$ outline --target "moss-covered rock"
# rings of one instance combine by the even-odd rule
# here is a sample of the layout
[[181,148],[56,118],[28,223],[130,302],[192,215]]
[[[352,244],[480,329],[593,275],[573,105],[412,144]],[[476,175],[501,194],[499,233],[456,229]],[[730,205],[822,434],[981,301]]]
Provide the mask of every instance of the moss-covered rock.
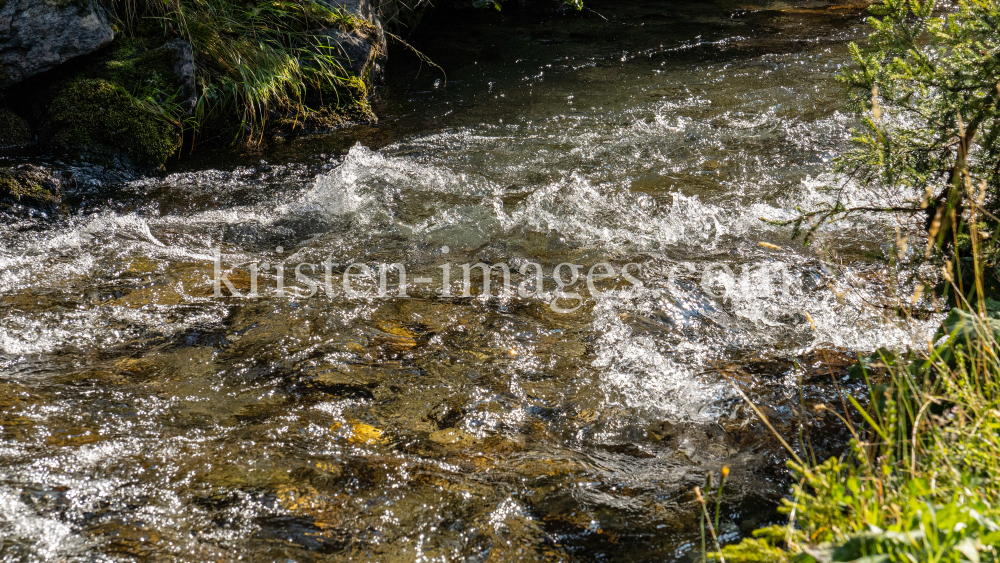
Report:
[[287,138],[311,134],[324,133],[358,123],[377,123],[378,119],[372,109],[370,92],[368,82],[360,77],[349,77],[339,83],[337,88],[324,88],[322,101],[326,104],[314,103],[315,107],[305,106],[300,113],[293,115],[284,115],[273,119],[270,124],[271,132],[277,138]]
[[52,207],[60,201],[60,182],[52,177],[44,168],[28,165],[11,168],[0,168],[0,209],[13,205],[32,207]]
[[7,148],[23,147],[32,143],[34,138],[32,130],[26,120],[7,108],[0,108],[0,149]]
[[104,79],[78,78],[67,83],[57,95],[50,108],[45,129],[50,144],[76,151],[110,157],[122,153],[139,166],[157,166],[163,164],[181,145],[180,129],[165,116],[157,113],[159,109],[156,105],[139,100],[122,87]]
[[347,82],[346,89],[350,98],[350,104],[342,104],[344,113],[351,118],[358,121],[375,123],[379,120],[374,113],[370,103],[371,97],[370,80],[362,77],[351,77]]

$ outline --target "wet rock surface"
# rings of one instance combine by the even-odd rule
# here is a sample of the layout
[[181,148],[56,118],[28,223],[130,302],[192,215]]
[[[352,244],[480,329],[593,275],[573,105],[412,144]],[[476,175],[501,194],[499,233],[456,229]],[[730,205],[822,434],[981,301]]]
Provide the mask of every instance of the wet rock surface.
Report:
[[10,212],[21,212],[42,211],[53,212],[60,202],[62,178],[42,167],[31,165],[22,165],[9,168],[0,168],[0,211]]

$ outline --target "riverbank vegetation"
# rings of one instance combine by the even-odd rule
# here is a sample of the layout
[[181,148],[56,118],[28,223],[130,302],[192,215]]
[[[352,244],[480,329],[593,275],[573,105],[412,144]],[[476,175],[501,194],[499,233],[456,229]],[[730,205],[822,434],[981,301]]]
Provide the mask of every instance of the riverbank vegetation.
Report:
[[[378,72],[377,61],[387,53],[381,20],[391,27],[417,23],[421,12],[433,6],[425,0],[394,0],[377,5],[375,13],[366,13],[363,3],[347,3],[330,0],[254,2],[249,3],[230,0],[115,0],[111,7],[127,37],[146,37],[157,33],[166,38],[179,37],[193,47],[197,83],[196,104],[185,113],[179,92],[161,92],[144,98],[176,124],[185,124],[196,131],[207,125],[215,127],[237,115],[239,126],[236,137],[247,145],[260,143],[270,125],[289,131],[337,126],[345,118],[375,121],[369,102],[372,86]],[[501,8],[501,1],[472,0],[473,6]],[[561,0],[580,10],[583,0]],[[346,9],[356,4],[356,11]]]
[[[413,49],[395,33],[415,27],[432,4],[424,0],[392,0],[372,5],[365,2],[332,0],[241,2],[233,0],[98,0],[86,8],[113,30],[113,43],[44,73],[15,83],[4,81],[0,99],[0,147],[8,150],[36,146],[47,152],[74,155],[123,166],[158,167],[170,157],[206,144],[257,147],[272,138],[327,131],[352,123],[377,121],[370,104],[387,53],[386,37],[395,38],[402,48]],[[501,9],[502,1],[463,0],[470,6]],[[579,10],[581,0],[558,0]]]
[[[902,240],[896,249],[916,263],[934,264],[943,280],[936,293],[954,307],[925,349],[896,354],[883,350],[861,361],[852,373],[866,381],[869,395],[866,405],[849,396],[849,412],[836,412],[853,436],[846,454],[823,461],[812,456],[807,441],[788,448],[794,483],[780,510],[788,517],[786,523],[757,530],[752,537],[709,555],[728,562],[757,561],[975,562],[1000,560],[1000,347],[1000,303],[997,299],[999,251],[994,234],[1000,220],[1000,127],[997,121],[1000,98],[1000,6],[993,0],[967,0],[943,15],[933,1],[888,0],[872,8],[870,43],[864,48],[852,44],[853,66],[841,76],[852,90],[852,103],[862,119],[853,148],[839,163],[844,174],[871,186],[887,205],[852,205],[838,198],[830,207],[806,212],[790,224],[807,239],[825,222],[857,212],[889,212],[917,218],[926,232],[926,246],[908,252]],[[924,287],[917,284],[912,296],[900,296],[896,312],[905,319],[911,319]]]
[[[368,53],[352,53],[346,43],[376,37],[379,31],[375,24],[334,4],[280,0],[266,3],[249,3],[226,0],[194,1],[189,0],[115,2],[115,12],[127,37],[145,37],[156,33],[166,38],[178,37],[192,46],[197,86],[195,106],[184,111],[179,92],[158,92],[153,95],[162,112],[178,122],[186,122],[195,129],[237,116],[237,138],[248,143],[259,143],[269,122],[276,117],[282,120],[306,121],[317,116],[316,108],[332,105],[337,110],[358,104],[360,113],[370,113],[367,107],[370,61],[378,56],[382,47],[373,40]],[[363,61],[351,61],[351,55],[364,56]]]
[[256,146],[270,136],[334,129],[348,122],[375,121],[368,102],[385,48],[381,26],[376,14],[364,12],[358,4],[352,12],[341,3],[314,1],[236,2],[229,0],[106,0],[92,7],[113,26],[114,40],[110,45],[45,73],[5,86],[0,113],[0,142],[6,149],[37,145],[46,152],[75,154],[89,159],[127,166],[157,167],[186,146],[190,151],[200,142]]
[[788,516],[787,523],[760,529],[739,544],[725,547],[713,557],[730,562],[827,562],[831,561],[968,562],[1000,560],[1000,459],[996,454],[1000,445],[1000,359],[996,356],[1000,324],[994,312],[982,317],[967,303],[951,312],[937,336],[940,342],[923,351],[898,356],[883,350],[858,366],[871,392],[867,408],[852,397],[848,400],[863,420],[859,425],[842,416],[854,436],[845,455],[823,461],[810,457],[808,447],[800,447],[789,464],[795,482],[780,511]]

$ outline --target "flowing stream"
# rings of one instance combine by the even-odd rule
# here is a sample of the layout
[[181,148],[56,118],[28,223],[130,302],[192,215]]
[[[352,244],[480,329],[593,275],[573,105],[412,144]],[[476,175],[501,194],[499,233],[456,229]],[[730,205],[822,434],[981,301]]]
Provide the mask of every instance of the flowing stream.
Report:
[[[844,367],[857,353],[924,342],[926,328],[890,318],[894,222],[862,216],[822,227],[808,248],[773,223],[830,200],[833,186],[855,202],[872,201],[865,189],[831,174],[831,159],[846,146],[852,122],[834,74],[847,60],[847,42],[864,38],[861,8],[811,2],[587,2],[593,12],[549,14],[518,10],[432,14],[412,41],[447,71],[447,77],[395,50],[377,108],[380,124],[280,143],[263,154],[192,156],[162,176],[113,187],[69,186],[75,212],[54,218],[12,217],[0,222],[0,558],[11,560],[651,561],[693,561],[701,549],[694,488],[729,465],[720,532],[727,542],[781,517],[774,510],[788,486],[781,447],[733,389],[737,384],[795,444],[801,415],[817,452],[837,451],[845,439],[836,416],[810,407],[822,402],[842,411],[838,391],[857,392]],[[489,295],[476,268],[464,296],[462,263],[496,265]],[[398,263],[406,268],[407,296],[400,296],[396,270],[387,272],[385,295],[379,295],[379,265]],[[513,291],[501,292],[500,264],[511,267]],[[585,284],[594,266],[613,275]],[[284,265],[284,296],[277,289],[278,265]],[[299,263],[316,292],[294,274]]]

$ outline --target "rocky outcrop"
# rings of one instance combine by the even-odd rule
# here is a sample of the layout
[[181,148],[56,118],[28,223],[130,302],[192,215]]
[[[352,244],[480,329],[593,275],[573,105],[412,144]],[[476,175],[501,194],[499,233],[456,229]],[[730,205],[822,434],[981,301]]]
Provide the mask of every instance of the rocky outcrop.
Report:
[[93,0],[72,1],[58,0],[4,0],[0,5],[0,63],[2,70],[1,82],[11,84],[53,68],[73,58],[90,53],[111,42],[114,38],[114,33],[104,13]]

